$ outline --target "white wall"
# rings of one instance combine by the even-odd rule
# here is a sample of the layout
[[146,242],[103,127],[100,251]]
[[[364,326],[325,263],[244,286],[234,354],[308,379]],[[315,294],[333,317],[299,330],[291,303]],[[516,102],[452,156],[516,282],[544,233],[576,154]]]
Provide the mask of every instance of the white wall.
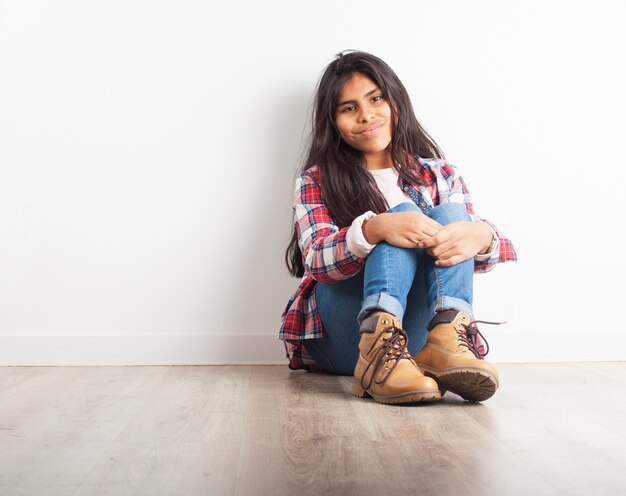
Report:
[[625,7],[622,1],[463,2],[285,1],[214,3],[198,1],[101,1],[2,2],[0,49],[0,364],[283,362],[283,343],[275,339],[281,310],[297,285],[284,268],[283,253],[289,239],[293,177],[299,161],[307,110],[318,75],[337,51],[353,47],[379,55],[395,69],[411,93],[418,117],[466,177],[478,213],[497,223],[513,240],[521,260],[477,278],[476,310],[481,319],[509,321],[505,328],[486,328],[496,361],[626,359],[620,312],[625,272],[617,214],[624,212],[621,190],[625,180],[623,148],[626,76],[623,61]]

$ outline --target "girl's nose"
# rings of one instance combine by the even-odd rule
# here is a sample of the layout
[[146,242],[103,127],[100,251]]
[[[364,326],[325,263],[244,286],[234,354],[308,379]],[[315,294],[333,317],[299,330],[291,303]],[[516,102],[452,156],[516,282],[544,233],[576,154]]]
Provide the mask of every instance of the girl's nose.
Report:
[[374,110],[370,107],[363,107],[359,115],[359,121],[362,122],[367,122],[371,120],[374,116]]

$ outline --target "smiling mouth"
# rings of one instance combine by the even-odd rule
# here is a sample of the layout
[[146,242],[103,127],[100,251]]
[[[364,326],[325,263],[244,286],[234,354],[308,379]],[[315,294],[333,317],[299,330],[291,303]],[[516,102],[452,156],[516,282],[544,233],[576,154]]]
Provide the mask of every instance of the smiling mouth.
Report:
[[365,136],[369,136],[374,134],[379,130],[381,129],[383,125],[382,124],[378,124],[378,125],[369,126],[369,127],[362,131],[358,133],[357,134]]

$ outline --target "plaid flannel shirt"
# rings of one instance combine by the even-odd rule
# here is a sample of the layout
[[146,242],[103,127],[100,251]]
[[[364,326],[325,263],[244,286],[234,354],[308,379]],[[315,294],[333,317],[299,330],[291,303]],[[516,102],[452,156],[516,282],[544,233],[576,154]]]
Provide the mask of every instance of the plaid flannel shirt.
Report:
[[[346,235],[350,225],[340,229],[333,220],[321,196],[321,188],[319,183],[320,169],[315,165],[299,174],[295,182],[295,190],[293,202],[294,222],[302,255],[305,272],[297,289],[290,299],[281,316],[281,325],[278,336],[284,342],[290,370],[300,369],[313,370],[318,368],[301,344],[303,340],[322,337],[323,329],[316,303],[315,288],[317,282],[332,283],[351,277],[363,268],[365,260],[348,251]],[[498,263],[518,260],[513,245],[494,224],[475,215],[468,190],[456,167],[444,160],[417,157],[419,173],[426,183],[416,188],[399,176],[397,185],[424,211],[443,203],[456,202],[464,204],[472,220],[482,221],[488,224],[499,238],[499,249],[489,259],[475,262],[475,273],[489,272]]]

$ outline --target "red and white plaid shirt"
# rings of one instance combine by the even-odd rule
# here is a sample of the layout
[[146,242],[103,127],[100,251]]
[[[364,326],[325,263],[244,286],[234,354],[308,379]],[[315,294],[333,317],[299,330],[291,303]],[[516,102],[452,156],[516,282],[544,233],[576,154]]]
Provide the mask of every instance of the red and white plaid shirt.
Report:
[[[333,220],[323,200],[319,179],[321,170],[315,165],[300,173],[296,180],[293,204],[295,226],[302,255],[305,272],[297,289],[290,299],[281,316],[281,325],[278,338],[284,341],[290,370],[302,369],[314,370],[318,367],[302,345],[302,340],[322,337],[323,332],[321,320],[316,306],[315,289],[317,282],[333,283],[354,275],[363,268],[365,261],[349,251],[346,238],[350,225],[340,229]],[[468,190],[456,167],[444,160],[417,158],[420,177],[426,182],[424,186],[415,187],[399,176],[398,185],[407,195],[416,200],[416,204],[423,210],[445,203],[457,202],[464,203],[472,219],[487,222],[499,238],[499,248],[489,259],[475,262],[475,273],[488,272],[498,263],[518,260],[513,245],[494,224],[475,215]]]

